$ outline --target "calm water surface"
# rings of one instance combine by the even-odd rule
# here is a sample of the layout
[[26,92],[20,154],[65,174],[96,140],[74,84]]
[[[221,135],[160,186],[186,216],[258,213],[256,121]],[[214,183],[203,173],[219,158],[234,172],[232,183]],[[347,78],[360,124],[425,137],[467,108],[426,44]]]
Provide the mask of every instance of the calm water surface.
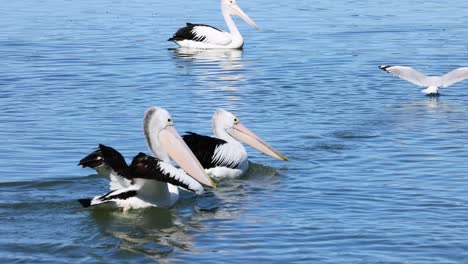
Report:
[[[165,40],[186,22],[207,23],[225,29],[217,0],[183,1],[97,1],[28,0],[3,2],[0,9],[0,260],[5,263],[98,262],[253,263],[468,263],[468,196],[467,191],[468,83],[462,82],[443,90],[439,98],[424,97],[416,86],[385,74],[376,67],[381,64],[410,65],[428,74],[442,74],[456,67],[467,66],[468,50],[468,2],[460,1],[324,1],[239,1],[241,6],[264,31],[258,32],[239,20],[238,24],[246,42],[244,51],[186,51],[173,49],[176,45]],[[114,146],[129,159],[139,151],[147,151],[142,131],[142,116],[145,109],[154,105],[165,107],[171,112],[179,132],[192,131],[210,135],[210,118],[215,109],[224,108],[236,113],[241,121],[288,157],[290,162],[276,161],[249,148],[251,164],[247,175],[239,179],[220,181],[218,189],[197,198],[187,193],[173,208],[132,211],[126,214],[119,211],[94,211],[81,208],[76,199],[103,193],[108,190],[107,181],[75,164],[100,143]]]

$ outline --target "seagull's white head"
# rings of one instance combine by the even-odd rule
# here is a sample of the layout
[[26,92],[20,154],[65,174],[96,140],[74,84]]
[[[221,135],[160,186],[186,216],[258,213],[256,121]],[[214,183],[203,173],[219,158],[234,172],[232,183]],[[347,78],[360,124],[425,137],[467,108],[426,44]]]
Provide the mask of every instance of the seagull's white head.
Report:
[[260,30],[260,29],[252,19],[237,5],[236,0],[221,0],[221,8],[223,12],[227,12],[230,16],[238,16],[240,17],[255,29]]

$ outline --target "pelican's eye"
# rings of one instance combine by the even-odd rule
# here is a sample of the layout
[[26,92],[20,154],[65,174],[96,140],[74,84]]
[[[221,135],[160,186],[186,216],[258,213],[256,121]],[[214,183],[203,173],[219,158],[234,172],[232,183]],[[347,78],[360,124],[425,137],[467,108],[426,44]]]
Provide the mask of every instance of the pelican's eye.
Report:
[[234,118],[234,124],[238,124],[239,122],[238,118]]
[[168,123],[172,123],[172,122],[171,118],[168,118],[167,121]]

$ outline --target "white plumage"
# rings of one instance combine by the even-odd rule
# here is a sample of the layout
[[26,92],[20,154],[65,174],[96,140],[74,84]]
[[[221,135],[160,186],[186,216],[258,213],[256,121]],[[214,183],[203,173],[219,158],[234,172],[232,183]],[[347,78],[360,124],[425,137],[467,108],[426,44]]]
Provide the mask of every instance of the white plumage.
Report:
[[[215,162],[218,166],[206,170],[209,175],[216,178],[232,178],[237,177],[243,174],[248,168],[248,155],[244,147],[241,143],[234,139],[233,139],[224,144],[220,145],[216,147],[213,157],[212,158],[214,164]],[[232,164],[237,164],[236,168],[230,168],[229,165]]]
[[228,46],[233,40],[232,36],[229,32],[220,31],[212,27],[200,25],[193,27],[192,31],[195,35],[198,38],[203,39],[201,42],[215,46]]
[[240,142],[233,140],[226,143],[227,144],[220,145],[216,147],[214,154],[212,158],[213,161],[221,166],[227,166],[230,164],[239,164],[238,166],[245,167],[240,165],[246,165],[248,159],[248,155],[245,149]]
[[390,74],[398,77],[405,80],[422,87],[428,87],[420,92],[427,94],[437,94],[439,88],[444,88],[449,86],[457,82],[464,80],[468,78],[468,67],[464,67],[453,70],[444,75],[440,76],[428,76],[410,67],[404,66],[393,66],[383,65],[378,68]]
[[244,43],[243,38],[233,20],[232,17],[237,15],[243,19],[254,28],[259,29],[255,22],[247,16],[240,7],[236,4],[236,0],[221,0],[221,10],[230,32],[222,31],[214,27],[208,25],[187,23],[185,27],[179,29],[169,40],[174,42],[181,47],[188,48],[213,49],[241,49]]
[[187,173],[181,169],[180,168],[176,168],[169,163],[164,162],[160,162],[159,166],[163,172],[173,178],[177,181],[181,182],[187,185],[189,190],[193,190],[197,195],[203,194],[204,190],[203,186],[201,184],[191,177],[187,175]]
[[[114,149],[100,144],[98,149],[81,160],[79,166],[94,168],[99,174],[110,180],[110,192],[106,194],[97,196],[91,199],[79,199],[80,203],[85,207],[94,206],[115,206],[123,208],[124,210],[148,207],[170,207],[179,199],[179,187],[199,194],[203,193],[204,189],[201,183],[214,187],[214,184],[204,171],[202,166],[174,128],[172,119],[167,111],[161,108],[153,107],[145,112],[144,123],[144,132],[149,149],[160,158],[151,157],[141,152],[133,158],[132,162],[129,166],[122,155]],[[173,158],[176,163],[180,165],[181,169],[173,167],[170,163],[169,157]]]
[[239,140],[264,153],[274,158],[281,160],[286,160],[288,159],[240,123],[239,119],[231,113],[223,109],[217,109],[213,116],[212,122],[214,137],[204,136],[193,133],[188,134],[183,137],[186,143],[201,162],[202,165],[210,176],[218,178],[228,178],[237,177],[243,174],[248,168],[248,154],[244,147],[238,140]]
[[[174,205],[177,201],[179,196],[178,187],[174,185],[159,181],[150,179],[136,178],[131,181],[129,181],[122,176],[116,175],[116,177],[127,180],[124,182],[111,178],[111,182],[116,189],[104,195],[95,196],[90,203],[91,206],[95,206],[99,205],[120,207],[125,210],[132,209],[138,209],[146,207],[169,207]],[[189,190],[193,191],[198,195],[203,194],[204,190],[202,185],[187,175],[183,170],[175,168],[170,164],[160,161],[159,165],[163,173],[168,175],[170,177],[187,185]]]

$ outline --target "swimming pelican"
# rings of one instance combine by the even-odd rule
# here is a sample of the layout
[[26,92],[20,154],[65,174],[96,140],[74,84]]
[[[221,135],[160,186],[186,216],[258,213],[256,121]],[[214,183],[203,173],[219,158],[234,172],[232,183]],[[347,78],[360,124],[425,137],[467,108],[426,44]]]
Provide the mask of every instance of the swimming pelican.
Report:
[[453,70],[442,76],[427,76],[410,67],[402,66],[393,66],[383,65],[378,68],[392,75],[396,76],[400,78],[408,81],[419,86],[428,87],[420,92],[422,92],[428,95],[438,95],[438,89],[447,87],[457,82],[464,80],[468,78],[468,67],[464,67]]
[[[148,207],[170,207],[178,200],[179,194],[178,187],[200,194],[204,191],[201,183],[215,188],[215,185],[203,169],[200,163],[180,136],[175,128],[171,117],[166,110],[158,107],[153,107],[144,112],[144,133],[148,147],[156,157],[152,157],[141,153],[134,157],[132,163],[128,166],[122,155],[114,149],[100,144],[98,149],[81,160],[79,166],[94,168],[102,176],[110,178],[110,192],[104,195],[96,196],[91,199],[80,199],[79,201],[84,207],[95,206],[104,204],[112,206],[121,207],[125,210]],[[170,165],[170,157],[183,169],[178,169]]]
[[189,48],[216,49],[241,49],[243,46],[243,38],[233,20],[232,17],[236,15],[240,17],[253,27],[259,30],[259,28],[253,20],[248,16],[243,11],[236,3],[236,0],[221,0],[221,9],[226,23],[230,31],[229,33],[208,25],[187,23],[185,27],[179,29],[168,41],[172,41],[182,47]]
[[236,116],[226,110],[220,109],[215,111],[212,120],[212,125],[215,137],[205,136],[190,132],[182,137],[210,176],[219,178],[228,177],[237,177],[244,173],[248,168],[248,155],[243,145],[238,140],[242,141],[267,155],[280,160],[288,160],[288,159],[244,126],[240,122]]

